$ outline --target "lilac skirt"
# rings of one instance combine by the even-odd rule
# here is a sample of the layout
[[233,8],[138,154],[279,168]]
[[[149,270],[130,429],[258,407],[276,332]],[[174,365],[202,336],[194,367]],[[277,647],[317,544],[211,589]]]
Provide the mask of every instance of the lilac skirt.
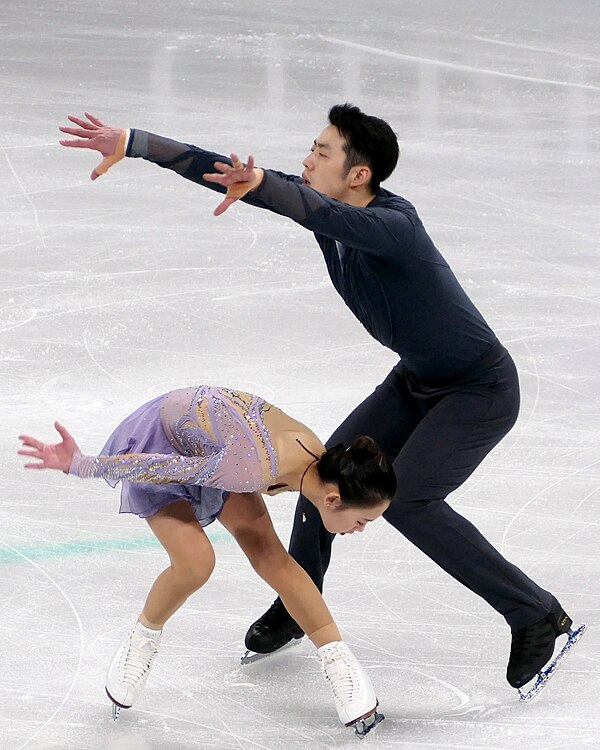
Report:
[[[195,514],[201,525],[206,526],[216,519],[229,493],[221,489],[176,483],[159,484],[122,481],[120,513],[132,513],[144,518],[151,517],[168,504],[184,499],[191,503]],[[170,454],[179,453],[173,447],[164,433],[159,412],[164,395],[156,398],[142,406],[121,422],[114,431],[101,451],[101,455],[117,455],[127,453],[147,453]]]

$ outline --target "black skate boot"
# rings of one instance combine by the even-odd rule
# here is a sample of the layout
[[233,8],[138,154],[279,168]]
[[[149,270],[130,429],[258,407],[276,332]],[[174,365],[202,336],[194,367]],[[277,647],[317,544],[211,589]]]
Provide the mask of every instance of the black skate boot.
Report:
[[300,639],[305,634],[295,621],[289,615],[279,597],[264,614],[250,626],[245,637],[245,644],[247,649],[256,653],[263,654],[271,653],[281,648],[293,639]]
[[506,674],[507,680],[512,687],[520,688],[536,676],[552,658],[555,646],[556,638],[562,634],[569,634],[572,626],[572,620],[565,612],[557,600],[553,599],[552,609],[545,617],[530,625],[513,632],[510,656]]

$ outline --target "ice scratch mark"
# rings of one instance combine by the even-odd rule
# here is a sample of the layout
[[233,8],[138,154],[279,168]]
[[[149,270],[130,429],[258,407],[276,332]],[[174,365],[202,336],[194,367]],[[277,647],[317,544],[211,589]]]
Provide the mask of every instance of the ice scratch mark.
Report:
[[73,613],[79,630],[80,645],[78,657],[78,663],[70,685],[60,704],[52,714],[29,739],[24,742],[17,750],[21,750],[31,743],[54,719],[69,699],[81,671],[83,650],[83,628],[81,620],[78,613],[69,596],[53,577],[49,574],[38,564],[21,552],[4,541],[0,540],[0,544],[12,552],[16,555],[21,557],[33,566],[39,572],[56,588],[66,601]]
[[581,84],[564,81],[508,73],[497,70],[483,68],[462,64],[405,54],[335,38],[319,35],[319,38],[332,44],[348,47],[371,54],[375,54],[396,59],[422,64],[427,64],[448,69],[484,75],[489,75],[508,79],[540,84],[594,91],[600,91],[600,87],[589,84]]
[[46,251],[48,249],[46,243],[43,231],[39,221],[39,215],[36,206],[27,192],[16,171],[5,149],[3,147],[2,149],[5,159],[24,197],[31,207],[33,213],[35,225],[40,237],[43,246]]
[[121,385],[130,391],[139,396],[143,395],[141,391],[131,386],[126,382],[115,377],[104,367],[100,364],[91,351],[88,340],[89,330],[87,327],[84,333],[84,344],[87,354],[95,365],[112,380]]
[[10,324],[0,328],[0,333],[3,333],[25,325],[30,322],[34,320],[37,316],[37,310],[34,309],[31,313],[29,318],[25,319],[15,323]]
[[505,554],[505,547],[508,535],[511,528],[519,517],[523,514],[526,508],[547,491],[573,477],[584,474],[590,469],[600,464],[600,461],[595,461],[570,473],[565,475],[556,481],[546,486],[537,493],[518,510],[508,524],[504,532],[499,549],[502,554]]

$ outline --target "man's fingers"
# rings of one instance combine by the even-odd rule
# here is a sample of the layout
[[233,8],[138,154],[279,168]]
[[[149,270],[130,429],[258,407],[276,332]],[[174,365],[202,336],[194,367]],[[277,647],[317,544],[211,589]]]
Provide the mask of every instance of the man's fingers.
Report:
[[37,463],[33,464],[29,463],[28,464],[24,464],[24,468],[27,469],[42,469],[46,468],[44,464],[42,463]]
[[245,165],[236,153],[231,153],[230,156],[232,163],[232,169],[238,171],[242,171],[251,170],[255,167],[254,161],[254,157],[250,154]]
[[223,184],[224,176],[225,175],[213,173],[206,173],[202,175],[203,179],[209,182],[214,182],[219,184]]
[[232,169],[240,171],[239,170],[243,169],[243,164],[241,160],[237,154],[232,152],[230,156],[232,163]]
[[213,212],[213,216],[218,216],[224,213],[237,199],[235,198],[225,198],[216,208]]
[[106,126],[103,121],[86,111],[87,112],[84,112],[85,115],[95,126],[100,127],[106,127]]
[[115,154],[104,157],[100,163],[96,166],[91,175],[91,179],[93,180],[102,175],[106,173],[112,166],[123,158],[122,156]]
[[68,119],[81,127],[87,130],[95,130],[95,123],[94,125],[92,120],[92,122],[88,122],[88,121],[73,115],[68,115]]
[[60,145],[69,147],[78,148],[90,148],[89,142],[85,140],[78,140],[62,139],[58,141]]
[[93,139],[97,135],[96,131],[91,131],[80,128],[72,128],[68,126],[59,126],[59,130],[60,132],[74,136],[78,138],[89,139]]
[[229,164],[218,161],[214,163],[214,167],[220,171],[221,173],[226,174],[230,173],[232,171],[232,167]]
[[[227,163],[218,161],[214,163],[214,167],[224,176],[230,176],[235,172],[240,173],[244,173],[254,168],[254,157],[249,155],[247,164],[244,164],[240,159],[237,154],[233,153],[229,156],[231,157],[232,165]],[[217,182],[221,175],[208,173],[203,175],[204,178],[213,182]]]

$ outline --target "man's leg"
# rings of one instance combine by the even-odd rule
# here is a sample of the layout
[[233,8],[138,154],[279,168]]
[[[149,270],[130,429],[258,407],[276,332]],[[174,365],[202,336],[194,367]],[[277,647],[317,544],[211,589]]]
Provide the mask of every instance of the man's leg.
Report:
[[[571,619],[556,599],[503,557],[471,523],[454,511],[445,501],[445,497],[464,481],[511,427],[518,413],[518,380],[512,360],[508,356],[485,375],[479,384],[467,383],[442,395],[429,393],[411,383],[411,391],[417,400],[425,398],[431,408],[404,445],[394,464],[398,480],[398,495],[384,516],[403,534],[452,576],[479,595],[504,616],[513,631],[506,676],[511,687],[520,688],[532,679],[545,667],[552,670],[558,661],[551,662],[557,637],[567,633],[568,640],[557,659],[565,656],[581,635],[585,625],[573,632]],[[538,690],[545,684],[541,679],[534,690]]]
[[[386,378],[340,425],[326,443],[326,447],[330,448],[340,443],[348,446],[360,436],[367,435],[373,439],[392,462],[423,416],[410,397],[402,381],[402,366],[396,366]],[[308,573],[322,592],[323,579],[329,565],[332,545],[335,535],[328,532],[323,525],[319,512],[313,505],[301,497],[297,503],[289,548],[290,554]]]
[[449,506],[445,498],[465,481],[490,451],[512,427],[518,411],[518,381],[512,360],[507,357],[494,369],[498,382],[492,386],[467,384],[461,389],[444,396],[433,405],[405,443],[394,463],[398,481],[398,493],[384,517],[407,538],[453,577],[482,597],[505,618],[513,630],[526,626],[545,616],[552,607],[553,597],[502,556],[473,525]]

